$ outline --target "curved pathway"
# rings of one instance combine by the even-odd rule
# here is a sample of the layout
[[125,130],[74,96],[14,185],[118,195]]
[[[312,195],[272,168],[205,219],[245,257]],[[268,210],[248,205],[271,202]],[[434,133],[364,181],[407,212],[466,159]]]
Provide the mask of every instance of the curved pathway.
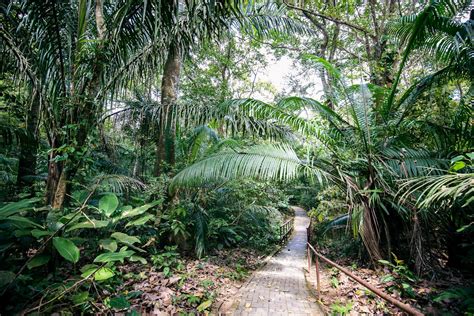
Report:
[[306,228],[310,222],[304,210],[298,207],[293,207],[295,211],[295,232],[286,246],[282,248],[281,252],[277,255],[271,258],[265,267],[255,273],[252,279],[241,288],[231,310],[226,314],[231,315],[269,315],[273,316],[286,315],[325,315],[307,290],[303,269],[306,263]]

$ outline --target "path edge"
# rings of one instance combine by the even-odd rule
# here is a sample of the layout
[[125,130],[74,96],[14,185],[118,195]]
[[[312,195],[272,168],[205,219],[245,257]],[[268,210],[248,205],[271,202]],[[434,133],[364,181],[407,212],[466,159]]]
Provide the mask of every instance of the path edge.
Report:
[[[278,247],[271,253],[265,257],[262,261],[260,266],[255,270],[251,274],[244,283],[240,284],[239,290],[246,286],[255,278],[256,274],[262,270],[266,266],[270,260],[272,258],[284,249],[282,248],[286,247],[286,246],[295,233],[294,225],[290,238],[287,238],[286,242],[282,244]],[[233,303],[226,309],[221,311],[221,308],[227,300],[223,299],[216,307],[212,309],[213,315],[227,315],[228,312],[234,308],[237,302],[237,299],[233,299]],[[290,208],[294,208],[291,205]],[[294,219],[294,214],[293,217]],[[306,276],[305,279],[306,281]]]
[[319,307],[323,315],[329,315],[329,311],[327,307],[321,302],[321,295],[319,295],[314,287],[312,282],[310,278],[311,278],[311,274],[310,273],[307,269],[303,267],[302,270],[305,278],[305,282],[307,289],[309,293],[315,300],[315,302]]

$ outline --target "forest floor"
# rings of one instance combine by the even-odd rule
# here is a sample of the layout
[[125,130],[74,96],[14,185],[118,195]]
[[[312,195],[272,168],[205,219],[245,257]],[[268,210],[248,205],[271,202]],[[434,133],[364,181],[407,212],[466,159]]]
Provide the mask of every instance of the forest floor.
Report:
[[[365,267],[357,267],[347,259],[341,258],[333,260],[364,280],[395,298],[421,311],[426,314],[435,315],[441,314],[458,315],[464,314],[458,300],[448,295],[445,299],[434,299],[449,288],[461,288],[470,282],[463,278],[461,274],[454,271],[444,270],[444,275],[432,280],[419,278],[414,282],[400,281],[399,277],[387,268],[375,270]],[[359,315],[363,314],[374,315],[406,315],[402,311],[376,295],[335,268],[323,264],[320,273],[321,291],[319,304],[328,314]],[[313,270],[309,275],[306,270],[306,278],[311,289],[316,289],[316,278]]]
[[[322,264],[320,275],[321,281],[321,293],[319,301],[314,290],[316,286],[314,270],[309,275],[306,269],[306,228],[309,220],[304,211],[298,207],[295,211],[295,230],[289,241],[276,255],[269,257],[265,254],[246,249],[225,249],[217,251],[203,259],[181,258],[174,262],[170,273],[159,272],[152,264],[145,267],[139,264],[121,266],[121,273],[125,281],[116,288],[114,297],[101,300],[95,303],[97,309],[106,312],[118,313],[127,311],[127,315],[186,315],[190,313],[234,315],[313,315],[334,314],[353,315],[366,314],[381,315],[385,314],[402,315],[401,311],[374,294],[336,269]],[[410,285],[402,295],[403,288],[394,281],[383,281],[394,272],[384,269],[373,270],[366,267],[359,267],[346,258],[339,258],[334,260],[366,281],[386,292],[390,292],[393,297],[429,314],[435,314],[449,311],[454,314],[460,312],[455,300],[448,298],[437,302],[432,299],[446,289],[467,284],[460,276],[452,273],[443,277],[445,282],[420,279]],[[107,307],[111,305],[108,300],[114,300],[115,309],[111,310]],[[329,249],[320,249],[325,255],[330,256]],[[98,295],[104,297],[112,294],[103,292]]]
[[[175,264],[183,266],[170,274],[159,272],[153,267],[143,269],[143,265],[124,265],[121,272],[126,280],[116,291],[118,300],[121,296],[131,304],[121,309],[113,309],[115,313],[122,311],[134,311],[141,314],[164,315],[177,315],[191,312],[233,315],[266,315],[270,314],[286,315],[290,314],[307,315],[323,315],[322,311],[307,288],[303,270],[305,264],[306,230],[309,220],[303,209],[295,208],[295,230],[288,243],[278,254],[265,260],[266,255],[245,249],[237,249],[216,251],[213,255],[203,259],[181,259]],[[101,304],[104,311],[107,304]]]
[[[221,304],[226,298],[231,297],[237,293],[245,279],[256,269],[261,266],[264,256],[246,249],[218,250],[211,256],[201,259],[181,259],[179,264],[183,266],[180,270],[167,275],[162,272],[158,272],[153,266],[143,270],[143,265],[124,265],[121,272],[127,280],[115,293],[121,293],[118,297],[125,297],[131,304],[121,309],[114,309],[113,312],[127,311],[127,315],[179,315],[197,311],[203,314],[210,312],[211,308]],[[101,309],[106,309],[104,304]]]

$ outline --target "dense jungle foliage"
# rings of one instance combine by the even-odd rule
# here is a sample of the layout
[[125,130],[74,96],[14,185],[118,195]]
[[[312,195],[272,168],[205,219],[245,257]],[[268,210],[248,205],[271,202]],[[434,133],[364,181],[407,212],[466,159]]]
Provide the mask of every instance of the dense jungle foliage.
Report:
[[[204,279],[190,289],[186,284],[198,279],[188,268],[192,262],[199,272],[207,264],[221,263],[220,276],[234,280],[245,279],[252,259],[268,254],[279,247],[279,226],[293,215],[289,205],[304,206],[311,218],[312,242],[332,258],[341,258],[365,267],[391,270],[390,289],[416,300],[412,287],[423,279],[444,282],[417,307],[431,306],[427,313],[443,312],[448,304],[457,305],[453,313],[474,314],[474,131],[473,127],[474,13],[470,0],[261,0],[74,0],[7,0],[0,3],[0,298],[0,314],[35,313],[111,313],[126,310],[130,315],[141,314],[132,302],[145,300],[147,292],[131,285],[149,278],[143,271],[157,273],[182,294],[162,297],[162,306],[144,305],[142,311],[162,310],[183,313],[210,313],[217,294],[215,281]],[[274,84],[275,73],[267,72],[274,60],[287,60],[293,70],[282,88]],[[448,283],[455,275],[463,284]]]

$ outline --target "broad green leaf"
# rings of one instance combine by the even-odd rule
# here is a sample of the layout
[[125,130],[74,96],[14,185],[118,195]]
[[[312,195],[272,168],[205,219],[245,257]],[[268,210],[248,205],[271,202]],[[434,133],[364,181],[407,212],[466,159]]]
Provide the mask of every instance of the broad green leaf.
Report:
[[72,296],[71,298],[72,302],[76,305],[79,305],[84,303],[88,301],[89,296],[89,292],[85,291],[78,293]]
[[396,279],[391,275],[386,275],[382,277],[381,280],[382,283],[387,283],[392,281]]
[[134,226],[139,226],[143,225],[151,219],[153,219],[155,216],[151,214],[147,214],[135,220],[128,223],[127,223],[125,227]]
[[15,273],[14,273],[10,271],[0,271],[0,288],[7,285],[8,284],[15,278]]
[[389,261],[385,260],[378,260],[378,262],[382,264],[391,266],[392,265]]
[[85,265],[79,270],[83,273],[89,270],[94,268],[97,269],[98,267],[98,265],[92,264],[87,264]]
[[1,207],[0,208],[0,216],[5,217],[9,216],[14,214],[28,209],[33,208],[33,204],[41,200],[40,198],[34,198],[30,199],[27,199],[21,200],[17,202],[9,203]]
[[3,219],[9,221],[10,221],[16,224],[25,224],[20,226],[25,227],[33,227],[33,226],[37,227],[42,228],[42,226],[34,222],[30,219],[25,217],[14,215],[13,215]]
[[112,234],[111,237],[123,243],[128,244],[140,243],[140,241],[137,237],[128,235],[120,232],[116,232]]
[[86,278],[87,278],[93,274],[93,273],[97,271],[97,268],[91,268],[85,271],[81,274],[81,277]]
[[72,199],[75,203],[80,204],[84,203],[85,199],[86,200],[90,193],[88,190],[75,190],[72,194]]
[[103,281],[111,278],[115,275],[114,271],[109,268],[105,267],[101,267],[94,275],[94,279],[97,281]]
[[149,209],[157,205],[162,203],[162,199],[143,205],[139,207],[132,209],[128,210],[124,210],[121,215],[117,217],[117,220],[121,220],[128,217],[132,217],[143,214],[145,212]]
[[45,236],[49,236],[53,233],[52,232],[44,230],[37,229],[33,229],[32,231],[31,229],[31,235],[36,238],[40,238]]
[[[127,205],[123,206],[116,211],[118,211],[120,215],[127,211],[129,211],[133,209],[134,208],[130,205]],[[118,217],[120,217],[119,215]]]
[[454,163],[451,168],[454,171],[458,171],[462,169],[466,166],[466,163],[462,161],[458,161]]
[[50,255],[45,254],[41,254],[33,258],[27,265],[28,269],[33,269],[33,268],[41,266],[49,262],[50,258]]
[[117,208],[119,203],[117,196],[115,194],[109,193],[111,194],[104,195],[99,201],[99,209],[108,217],[110,217]]
[[81,277],[83,278],[87,278],[95,272],[97,271],[98,267],[97,265],[93,264],[88,264],[84,266],[79,270],[82,272]]
[[456,162],[464,160],[466,158],[462,155],[459,155],[451,159],[451,162],[452,164]]
[[341,77],[341,75],[338,69],[331,63],[325,59],[311,54],[306,53],[302,55],[303,59],[310,60],[320,64],[328,71],[330,75],[339,80]]
[[53,240],[53,244],[54,246],[62,257],[71,262],[76,263],[78,262],[79,258],[79,250],[75,244],[73,242],[68,239],[60,237],[54,237]]
[[78,229],[82,229],[86,228],[88,229],[101,228],[105,227],[110,223],[109,221],[91,220],[92,221],[87,221],[75,224],[66,230],[67,232],[72,231]]
[[102,248],[107,250],[111,252],[115,252],[116,251],[118,246],[116,241],[111,239],[104,239],[99,242],[99,243]]
[[60,214],[57,212],[53,210],[53,211],[48,212],[46,219],[46,224],[49,231],[53,231],[54,232],[62,228],[64,225],[60,220]]
[[139,262],[143,264],[147,264],[147,260],[144,258],[140,256],[134,255],[130,257],[130,261],[135,262]]
[[207,300],[202,303],[197,307],[197,311],[202,312],[209,308],[212,304],[212,300]]
[[105,263],[118,261],[123,262],[125,258],[127,258],[133,255],[135,251],[128,250],[124,250],[126,251],[122,251],[113,253],[105,253],[100,255],[95,258],[94,262],[96,262]]
[[18,229],[13,232],[13,235],[18,238],[19,237],[30,236],[31,234],[31,230],[27,229]]
[[126,298],[122,296],[116,296],[118,297],[111,298],[109,302],[109,306],[112,308],[119,310],[126,309],[130,307],[130,304]]

